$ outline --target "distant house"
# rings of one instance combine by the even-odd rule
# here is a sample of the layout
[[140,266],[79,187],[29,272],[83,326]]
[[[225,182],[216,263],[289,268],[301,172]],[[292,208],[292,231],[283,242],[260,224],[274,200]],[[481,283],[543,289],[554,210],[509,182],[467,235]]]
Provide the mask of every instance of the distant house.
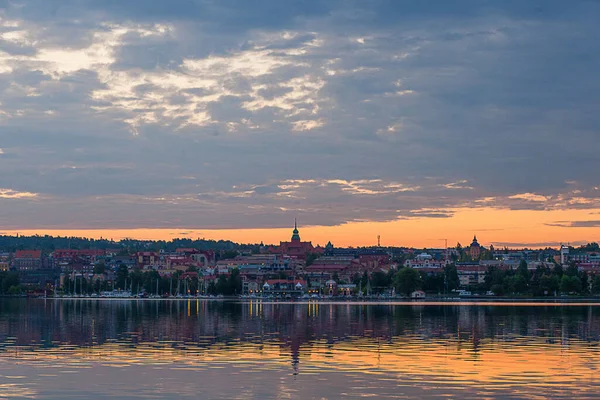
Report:
[[43,266],[42,254],[42,250],[18,250],[15,254],[12,264],[14,269],[18,271],[23,271],[39,269]]
[[10,265],[9,265],[8,261],[0,261],[0,271],[8,271],[10,269]]
[[268,280],[264,283],[262,288],[264,294],[269,294],[284,295],[288,294],[293,295],[297,295],[302,294],[307,286],[306,281],[302,280],[293,280],[275,279],[271,279],[273,280]]

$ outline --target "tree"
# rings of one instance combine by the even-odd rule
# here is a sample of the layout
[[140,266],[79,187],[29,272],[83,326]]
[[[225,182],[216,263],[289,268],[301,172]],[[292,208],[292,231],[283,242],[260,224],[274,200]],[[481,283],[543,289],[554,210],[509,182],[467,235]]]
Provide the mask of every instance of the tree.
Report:
[[117,288],[121,289],[125,289],[127,279],[128,279],[129,274],[127,266],[126,266],[122,264],[118,267],[116,274],[116,282]]
[[584,272],[580,275],[581,285],[581,293],[589,293],[590,285],[589,277],[587,273],[585,272]]
[[524,293],[527,289],[527,282],[525,277],[519,273],[511,278],[510,279],[510,286],[512,290],[512,292],[517,293]]
[[553,269],[553,274],[558,276],[559,278],[562,277],[563,273],[564,273],[563,269],[561,265],[557,264]]
[[569,265],[564,273],[569,276],[578,276],[579,272],[577,264],[575,262],[571,261],[569,264]]
[[104,263],[99,263],[95,265],[94,266],[93,273],[97,275],[101,275],[105,273],[106,267]]
[[339,281],[339,274],[336,272],[334,272],[332,276],[332,280],[336,282],[337,284]]
[[575,292],[579,293],[581,290],[581,281],[579,277],[575,276],[569,276],[565,274],[562,277],[560,283],[560,288],[561,292],[567,293],[571,293]]
[[221,260],[232,259],[238,256],[239,255],[238,251],[234,250],[225,250],[220,253],[219,259]]
[[399,270],[394,277],[394,286],[397,292],[405,295],[410,296],[411,293],[420,288],[421,284],[421,280],[418,272],[414,269],[408,267],[404,267]]
[[388,275],[383,272],[379,271],[372,273],[371,280],[371,284],[373,288],[374,288],[376,292],[380,292],[382,291],[389,286],[391,282],[388,279]]
[[536,295],[551,295],[558,291],[560,284],[560,279],[555,275],[547,275],[545,274],[540,277],[538,289]]
[[[9,272],[3,274],[1,282],[1,287],[2,293],[15,294],[15,290],[19,290],[17,291],[20,292],[20,282],[18,273],[14,272]],[[15,289],[10,290],[14,287]]]
[[131,284],[132,292],[136,294],[140,291],[144,284],[144,274],[139,268],[135,268],[129,273],[129,277],[131,281]]
[[320,256],[320,255],[315,253],[311,253],[307,255],[306,260],[306,267],[307,267],[313,264],[315,260],[319,258]]
[[600,294],[600,274],[595,274],[592,280],[592,292],[595,294]]
[[207,294],[212,295],[217,294],[217,291],[215,282],[211,280],[208,285],[207,288]]
[[241,293],[242,289],[242,280],[240,274],[240,272],[238,268],[234,268],[236,269],[233,269],[228,279],[228,283],[229,295],[233,295]]
[[216,293],[226,295],[230,294],[229,293],[229,288],[228,281],[226,275],[222,274],[218,276],[218,278],[215,289]]
[[517,274],[521,275],[527,282],[530,278],[530,273],[529,275],[528,265],[526,260],[521,260],[517,269]]
[[492,285],[490,290],[497,296],[501,296],[504,295],[505,291],[504,289],[504,285],[500,284],[496,284]]
[[455,264],[450,264],[444,267],[445,278],[446,290],[451,291],[457,289],[460,285],[460,281],[458,275],[457,269]]

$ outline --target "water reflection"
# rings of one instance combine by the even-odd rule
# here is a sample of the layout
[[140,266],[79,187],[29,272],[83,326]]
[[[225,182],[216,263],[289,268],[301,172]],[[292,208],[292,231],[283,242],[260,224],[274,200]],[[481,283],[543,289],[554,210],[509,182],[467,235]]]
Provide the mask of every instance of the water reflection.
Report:
[[184,301],[77,300],[1,300],[0,305],[0,398],[22,397],[51,398],[150,398],[329,398],[374,396],[378,398],[417,397],[563,397],[567,398],[591,396],[599,390],[595,374],[599,365],[600,307],[591,305],[417,304],[286,304],[255,301],[247,303],[193,300]]

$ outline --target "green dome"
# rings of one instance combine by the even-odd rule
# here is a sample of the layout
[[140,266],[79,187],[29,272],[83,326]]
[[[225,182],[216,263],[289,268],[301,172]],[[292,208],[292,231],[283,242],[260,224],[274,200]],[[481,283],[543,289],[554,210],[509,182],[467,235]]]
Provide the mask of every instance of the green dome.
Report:
[[297,228],[297,223],[295,219],[295,226],[293,231],[292,240],[293,241],[300,241],[300,239],[299,232]]

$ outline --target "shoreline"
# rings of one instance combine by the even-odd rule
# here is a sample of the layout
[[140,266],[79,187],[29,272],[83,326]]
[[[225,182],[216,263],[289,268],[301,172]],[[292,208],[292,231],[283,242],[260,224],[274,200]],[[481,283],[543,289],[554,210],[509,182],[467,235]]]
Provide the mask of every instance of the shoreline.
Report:
[[280,299],[258,298],[242,298],[234,296],[228,296],[217,298],[198,297],[180,298],[148,298],[126,297],[40,297],[14,296],[0,296],[0,300],[7,299],[64,301],[82,300],[87,301],[145,301],[174,301],[178,302],[183,301],[222,302],[232,302],[246,304],[256,303],[273,304],[311,304],[376,305],[493,305],[501,304],[508,305],[533,305],[538,304],[545,305],[600,305],[600,297],[549,297],[545,298],[527,297],[442,297],[436,297],[416,299],[405,298],[383,299],[356,299],[334,298],[308,299]]

